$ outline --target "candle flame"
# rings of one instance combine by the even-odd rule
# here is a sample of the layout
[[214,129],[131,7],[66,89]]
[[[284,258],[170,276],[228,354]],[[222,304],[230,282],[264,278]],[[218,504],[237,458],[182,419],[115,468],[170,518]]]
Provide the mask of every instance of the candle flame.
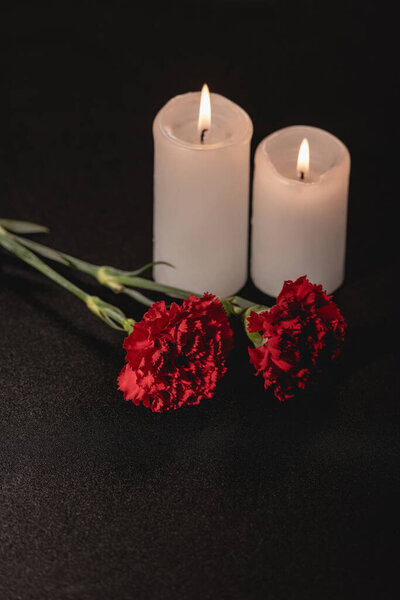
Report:
[[207,84],[204,84],[201,91],[201,95],[199,112],[198,125],[198,130],[202,137],[204,134],[205,130],[209,130],[211,126],[211,106],[210,93]]
[[310,155],[309,144],[307,138],[304,138],[301,143],[299,150],[297,162],[297,173],[300,179],[305,179],[309,172]]

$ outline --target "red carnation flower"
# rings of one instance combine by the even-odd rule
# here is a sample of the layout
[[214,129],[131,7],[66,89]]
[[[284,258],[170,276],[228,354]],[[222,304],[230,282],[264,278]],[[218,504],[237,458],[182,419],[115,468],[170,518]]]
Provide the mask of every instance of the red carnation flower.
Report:
[[183,302],[182,306],[173,303],[168,311],[163,301],[157,302],[147,311],[142,320],[134,325],[132,333],[126,338],[123,345],[127,352],[127,362],[118,379],[119,389],[123,392],[125,400],[130,400],[137,405],[141,403],[155,412],[174,410],[184,405],[194,405],[199,403],[202,398],[211,398],[215,390],[217,382],[226,372],[226,358],[233,346],[233,334],[224,309],[219,299],[211,294],[205,294],[201,299],[193,296]]
[[297,389],[304,389],[326,362],[333,359],[339,354],[342,341],[343,343],[346,323],[337,307],[326,294],[321,285],[311,284],[305,275],[294,282],[286,281],[275,305],[269,310],[258,313],[252,312],[248,320],[248,332],[253,333],[260,332],[264,338],[260,346],[249,350],[250,362],[256,367],[256,374],[262,373],[265,381],[265,389],[272,387],[276,397],[281,401],[291,398]]

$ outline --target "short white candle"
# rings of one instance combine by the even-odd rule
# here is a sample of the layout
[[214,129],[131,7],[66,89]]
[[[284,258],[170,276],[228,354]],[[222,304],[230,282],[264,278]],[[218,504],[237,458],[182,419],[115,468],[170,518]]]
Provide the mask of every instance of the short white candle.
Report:
[[157,264],[152,272],[157,282],[201,293],[206,291],[222,296],[228,296],[237,292],[244,284],[247,278],[247,264],[249,197],[250,143],[253,129],[251,120],[244,110],[226,98],[215,93],[211,94],[211,117],[207,111],[207,97],[203,103],[206,113],[199,117],[200,91],[178,96],[170,100],[158,113],[153,124],[154,146],[154,261],[169,261],[175,268]]
[[329,294],[335,291],[342,283],[344,279],[348,189],[350,170],[350,155],[345,145],[333,135],[318,128],[306,126],[292,126],[275,132],[263,140],[256,149],[253,195],[251,262],[251,277],[256,286],[264,292],[272,296],[278,295],[285,280],[294,280],[305,274],[314,283],[320,283]]

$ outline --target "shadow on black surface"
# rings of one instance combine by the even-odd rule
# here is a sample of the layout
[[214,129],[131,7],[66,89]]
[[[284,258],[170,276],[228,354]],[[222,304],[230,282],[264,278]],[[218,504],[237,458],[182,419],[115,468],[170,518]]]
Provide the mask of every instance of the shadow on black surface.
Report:
[[[2,272],[2,278],[3,288],[6,288],[21,298],[27,304],[45,314],[53,322],[81,340],[88,348],[96,354],[104,357],[105,355],[114,359],[121,358],[121,353],[120,348],[96,336],[87,329],[81,329],[50,304],[49,286],[44,283],[33,281],[28,279],[28,286],[26,277],[16,275],[12,275]],[[43,297],[47,295],[47,302],[38,298],[37,293]],[[83,312],[86,308],[82,306]],[[2,290],[0,287],[0,295]]]

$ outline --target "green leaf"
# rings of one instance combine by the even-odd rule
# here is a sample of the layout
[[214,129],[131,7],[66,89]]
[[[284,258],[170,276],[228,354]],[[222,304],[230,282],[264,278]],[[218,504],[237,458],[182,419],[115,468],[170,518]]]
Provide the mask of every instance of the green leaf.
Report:
[[42,233],[46,233],[50,230],[45,226],[29,222],[16,220],[4,219],[0,219],[0,225],[6,229],[14,233],[21,234]]
[[135,270],[128,271],[119,269],[111,266],[103,266],[102,268],[106,274],[115,277],[134,277],[144,272],[149,269],[155,265],[160,264],[166,265],[174,268],[174,266],[167,262],[163,261],[156,261],[154,262],[150,262],[143,266]]
[[126,275],[135,276],[142,274],[142,273],[156,265],[164,265],[168,266],[172,268],[176,268],[172,264],[164,261],[155,261],[153,262],[147,263],[147,264],[133,271],[124,271],[125,276]]

